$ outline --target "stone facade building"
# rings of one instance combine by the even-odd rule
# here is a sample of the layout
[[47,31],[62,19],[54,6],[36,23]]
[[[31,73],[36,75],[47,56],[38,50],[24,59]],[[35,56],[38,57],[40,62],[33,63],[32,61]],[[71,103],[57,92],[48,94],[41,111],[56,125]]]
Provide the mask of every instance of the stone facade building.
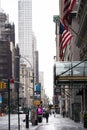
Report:
[[[65,51],[63,57],[64,57],[63,60],[65,62],[71,62],[71,63],[76,61],[80,61],[81,62],[80,65],[83,62],[85,65],[84,69],[86,67],[86,63],[87,53],[86,54],[87,49],[86,44],[87,40],[86,39],[87,33],[86,23],[87,19],[86,15],[87,7],[87,2],[84,0],[76,0],[76,3],[70,16],[71,23],[68,28],[71,33],[73,36],[73,37],[69,44],[67,44],[67,45],[64,51]],[[63,105],[61,107],[60,113],[62,113],[62,109],[65,109],[66,111],[66,115],[70,117],[71,118],[76,121],[80,121],[82,118],[82,113],[85,111],[87,111],[87,91],[86,86],[87,88],[87,84],[86,82],[83,86],[84,80],[82,83],[78,84],[73,84],[75,83],[65,85],[61,84],[61,100],[63,97],[62,103]],[[62,20],[63,16],[64,1],[60,0],[59,3],[60,7],[59,9],[60,13],[58,18],[57,21],[59,26],[59,20],[60,22],[59,16]],[[56,56],[56,62],[59,61],[61,61],[61,58],[57,58],[59,57],[59,53],[57,51]],[[55,78],[54,79],[54,90],[58,88],[58,84],[55,84]],[[56,49],[59,46],[60,42],[61,41],[57,40],[56,43]],[[58,36],[60,37],[60,35],[58,35],[56,33],[56,39],[58,39]],[[83,77],[87,76],[84,73]],[[55,72],[55,66],[54,68],[54,74]],[[73,71],[73,69],[70,70]],[[60,48],[59,51],[60,53]],[[55,92],[54,95],[55,97]],[[85,70],[84,72],[86,72]],[[54,76],[55,77],[55,73]],[[81,87],[82,86],[84,87]]]

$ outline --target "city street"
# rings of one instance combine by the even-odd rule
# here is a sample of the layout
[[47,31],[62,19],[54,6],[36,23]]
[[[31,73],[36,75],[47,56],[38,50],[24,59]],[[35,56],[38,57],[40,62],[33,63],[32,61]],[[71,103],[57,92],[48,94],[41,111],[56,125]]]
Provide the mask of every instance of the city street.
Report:
[[[20,114],[20,130],[87,130],[87,129],[83,128],[83,124],[81,123],[76,123],[72,120],[71,120],[68,118],[64,118],[60,115],[56,115],[55,117],[52,115],[49,116],[49,121],[50,122],[46,123],[46,119],[44,118],[43,117],[43,121],[42,123],[38,123],[38,125],[34,126],[33,127],[30,121],[29,126],[29,128],[26,128],[26,122],[23,122],[24,118],[25,120],[25,116],[24,114]],[[8,122],[7,124],[8,120],[8,116],[6,115],[7,116],[0,117],[0,130],[8,130]],[[18,130],[17,115],[11,115],[11,129],[9,130]]]

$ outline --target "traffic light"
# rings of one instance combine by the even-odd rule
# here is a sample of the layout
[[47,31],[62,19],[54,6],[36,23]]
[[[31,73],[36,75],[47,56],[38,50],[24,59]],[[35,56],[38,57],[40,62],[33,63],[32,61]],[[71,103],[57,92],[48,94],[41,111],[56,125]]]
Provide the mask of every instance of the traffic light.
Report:
[[3,82],[0,82],[0,89],[4,89],[7,88],[7,83]]

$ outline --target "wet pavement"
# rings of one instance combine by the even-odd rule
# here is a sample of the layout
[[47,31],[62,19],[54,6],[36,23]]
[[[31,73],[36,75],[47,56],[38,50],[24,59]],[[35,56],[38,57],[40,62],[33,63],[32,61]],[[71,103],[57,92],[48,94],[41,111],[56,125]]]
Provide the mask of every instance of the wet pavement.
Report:
[[[43,122],[38,124],[37,128],[33,129],[36,130],[87,130],[87,129],[84,128],[82,123],[77,123],[72,120],[71,120],[68,118],[64,118],[60,115],[56,115],[56,117],[53,116],[53,115],[49,117],[49,121],[47,124],[46,121],[47,120],[43,119]],[[33,130],[32,126],[31,128],[30,126],[30,130]]]
[[[23,122],[23,121],[25,117],[25,115],[21,114],[20,117],[20,130],[83,130],[87,130],[87,127],[86,129],[83,127],[83,123],[77,123],[70,119],[65,117],[64,119],[61,115],[56,115],[55,117],[52,115],[49,116],[49,120],[47,124],[46,122],[46,120],[44,117],[42,123],[38,123],[38,125],[34,126],[33,127],[31,122],[29,122],[29,128],[26,128],[26,122]],[[8,127],[7,116],[3,116],[5,117],[0,117],[0,130],[8,130]],[[17,115],[11,115],[11,129],[9,130],[18,130],[17,122],[18,122],[17,120],[17,118],[18,120]]]

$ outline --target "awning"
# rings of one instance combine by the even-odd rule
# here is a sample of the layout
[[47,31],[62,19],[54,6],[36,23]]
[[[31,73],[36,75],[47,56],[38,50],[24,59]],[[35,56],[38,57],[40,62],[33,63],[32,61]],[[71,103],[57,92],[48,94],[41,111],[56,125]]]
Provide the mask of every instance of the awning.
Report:
[[56,62],[54,66],[54,83],[55,85],[60,84],[58,85],[71,84],[81,84],[79,85],[84,84],[82,85],[87,84],[87,61],[83,60],[84,61],[77,61],[69,62],[65,61],[61,62]]

